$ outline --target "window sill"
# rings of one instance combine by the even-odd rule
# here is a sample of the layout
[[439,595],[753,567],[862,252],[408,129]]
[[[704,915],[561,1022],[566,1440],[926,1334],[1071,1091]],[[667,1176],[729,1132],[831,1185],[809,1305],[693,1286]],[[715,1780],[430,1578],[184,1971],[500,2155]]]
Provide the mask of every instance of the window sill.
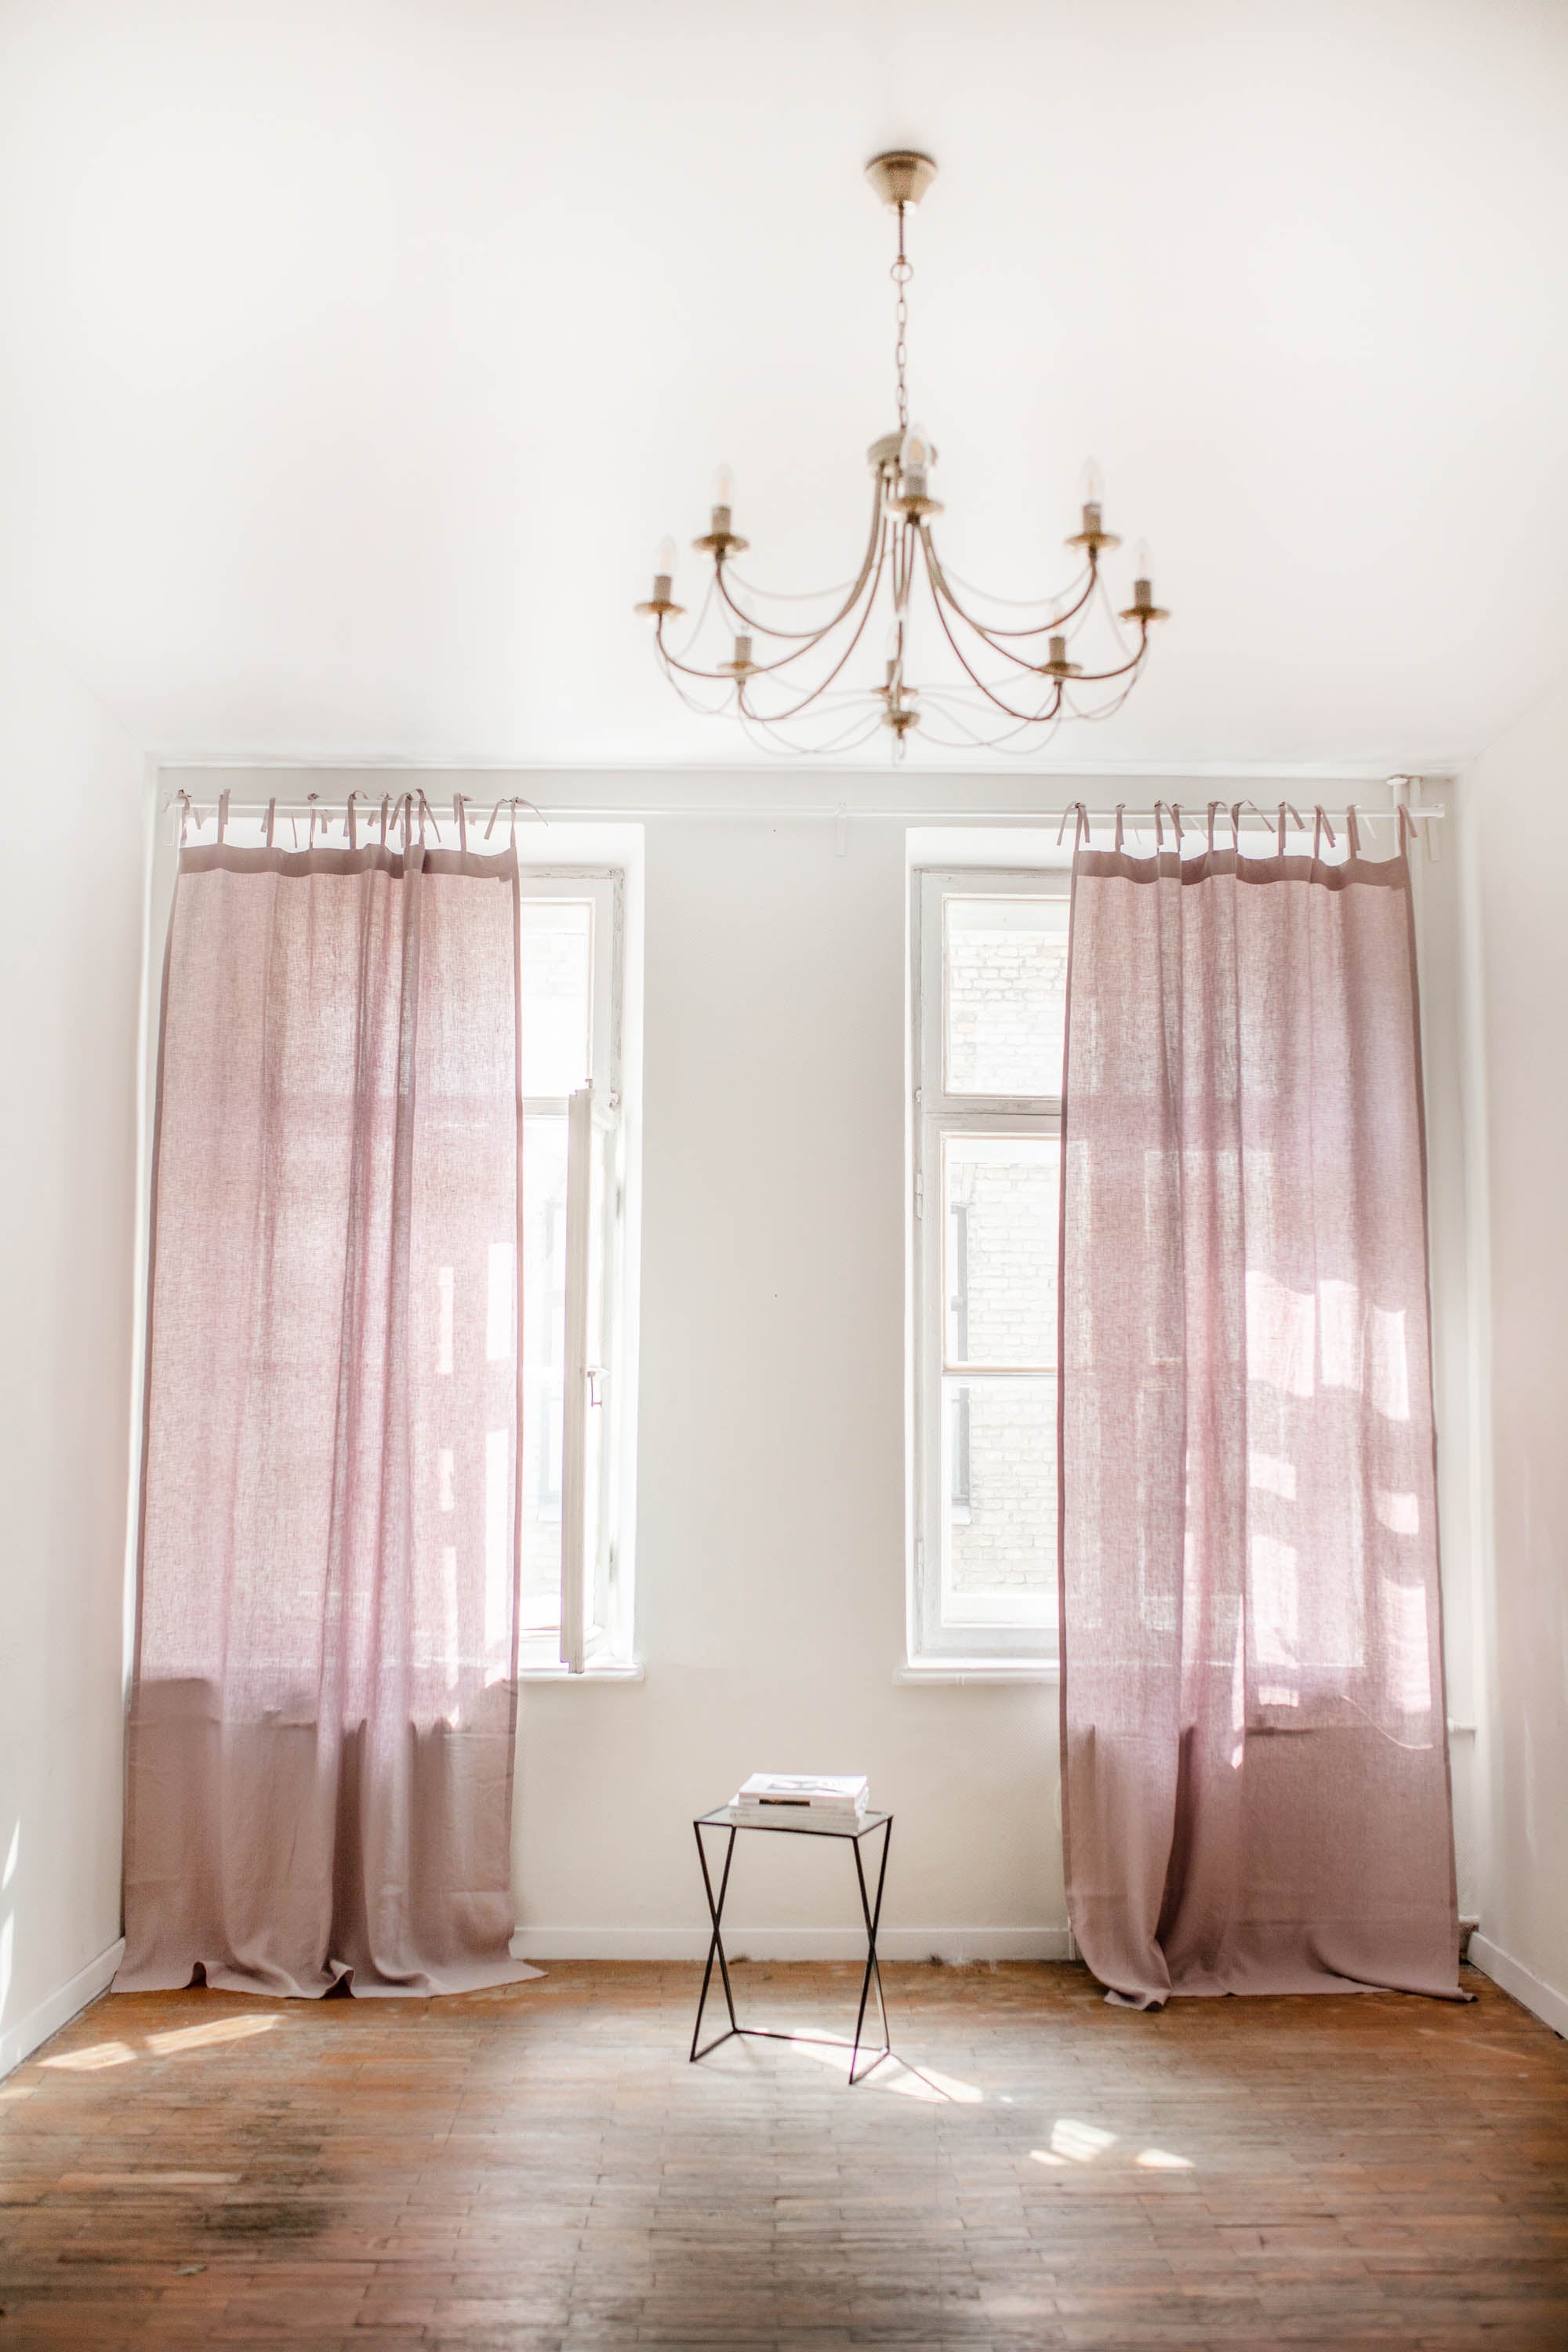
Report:
[[909,1661],[895,1670],[892,1679],[896,1685],[983,1684],[1050,1685],[1059,1682],[1059,1663],[1053,1661],[1019,1659],[943,1659]]
[[519,1682],[525,1684],[642,1683],[646,1678],[644,1665],[639,1663],[606,1663],[587,1666],[580,1673],[574,1673],[558,1664],[521,1666],[519,1671]]

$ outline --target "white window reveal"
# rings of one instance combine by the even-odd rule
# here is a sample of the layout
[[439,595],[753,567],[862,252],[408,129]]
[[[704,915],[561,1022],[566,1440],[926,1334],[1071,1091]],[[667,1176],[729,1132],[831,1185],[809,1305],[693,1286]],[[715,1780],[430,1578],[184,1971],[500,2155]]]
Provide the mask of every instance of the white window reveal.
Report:
[[625,1184],[621,1058],[625,925],[623,877],[617,872],[523,869],[521,975],[522,1086],[524,1101],[522,1325],[524,1373],[521,1665],[524,1672],[563,1666],[573,1672],[628,1663],[632,1645],[631,1595],[621,1572],[618,1476],[629,1374],[624,1349]]
[[910,1656],[914,1665],[1046,1664],[1058,1655],[1057,1361],[1061,1091],[1068,913],[1068,876],[1060,871],[916,871],[911,912],[914,1187],[913,1319],[914,1542],[910,1608]]

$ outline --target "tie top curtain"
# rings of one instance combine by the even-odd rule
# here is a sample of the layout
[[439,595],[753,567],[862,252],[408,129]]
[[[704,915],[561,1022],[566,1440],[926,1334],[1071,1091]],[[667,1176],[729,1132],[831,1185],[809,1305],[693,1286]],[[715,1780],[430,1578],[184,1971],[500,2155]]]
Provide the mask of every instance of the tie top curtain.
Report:
[[416,838],[404,848],[190,848],[183,852],[169,939],[161,1047],[139,1624],[130,1737],[124,1986],[184,1985],[199,1964],[211,1982],[240,1989],[318,1993],[349,1974],[357,1991],[431,1991],[526,1973],[510,1960],[509,1832],[515,1718],[520,1262],[517,858],[425,849]]
[[1070,1916],[1085,1957],[1109,1988],[1142,2003],[1178,1991],[1331,1990],[1366,1984],[1455,1993],[1457,1954],[1438,1590],[1422,1116],[1410,869],[1405,857],[1244,856],[1226,847],[1141,856],[1082,846],[1074,867],[1065,1086],[1060,1358],[1064,1817]]

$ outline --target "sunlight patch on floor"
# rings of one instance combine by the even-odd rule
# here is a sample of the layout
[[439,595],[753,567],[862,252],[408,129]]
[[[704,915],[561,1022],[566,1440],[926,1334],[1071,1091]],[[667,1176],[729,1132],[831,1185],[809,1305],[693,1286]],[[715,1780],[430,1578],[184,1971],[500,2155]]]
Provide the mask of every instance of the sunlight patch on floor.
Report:
[[134,2062],[137,2053],[126,2044],[117,2040],[46,2058],[39,2062],[46,2068],[66,2071],[89,2073]]
[[[1033,2161],[1047,2167],[1066,2168],[1070,2165],[1092,2163],[1118,2144],[1118,2135],[1078,2118],[1061,2117],[1053,2126],[1049,2148],[1033,2148],[1029,2153]],[[1146,2147],[1130,2158],[1134,2166],[1148,2170],[1173,2172],[1194,2169],[1191,2159],[1158,2147]]]
[[[857,2087],[863,2085],[929,2104],[984,2104],[984,2094],[979,2087],[935,2069],[913,2066],[895,2056],[889,2056],[858,2078]],[[843,2072],[847,2068],[852,2044],[848,2038],[810,2035],[801,2032],[781,2038],[791,2051]]]
[[146,2047],[159,2056],[222,2044],[268,2032],[280,2022],[276,2016],[249,2013],[225,2017],[205,2023],[148,2035]]

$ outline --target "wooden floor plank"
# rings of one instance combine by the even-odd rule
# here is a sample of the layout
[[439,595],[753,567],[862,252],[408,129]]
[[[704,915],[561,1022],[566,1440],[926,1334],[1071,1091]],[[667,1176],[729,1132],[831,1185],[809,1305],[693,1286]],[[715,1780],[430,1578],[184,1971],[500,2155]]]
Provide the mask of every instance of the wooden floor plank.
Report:
[[[731,2042],[695,2068],[687,2063],[696,1979],[686,1966],[568,1963],[528,1985],[440,2002],[268,2002],[205,1991],[102,2000],[0,2087],[0,2352],[153,2352],[205,2344],[234,2352],[584,2352],[651,2346],[693,2352],[1568,2352],[1568,2046],[1479,1976],[1468,2008],[1383,1997],[1180,2002],[1155,2015],[1108,2009],[1081,1969],[1046,1965],[887,1969],[898,2059],[851,2091],[840,2047]],[[740,1967],[742,2010],[804,2032],[837,2032],[851,2014],[856,1971],[820,1965]]]

